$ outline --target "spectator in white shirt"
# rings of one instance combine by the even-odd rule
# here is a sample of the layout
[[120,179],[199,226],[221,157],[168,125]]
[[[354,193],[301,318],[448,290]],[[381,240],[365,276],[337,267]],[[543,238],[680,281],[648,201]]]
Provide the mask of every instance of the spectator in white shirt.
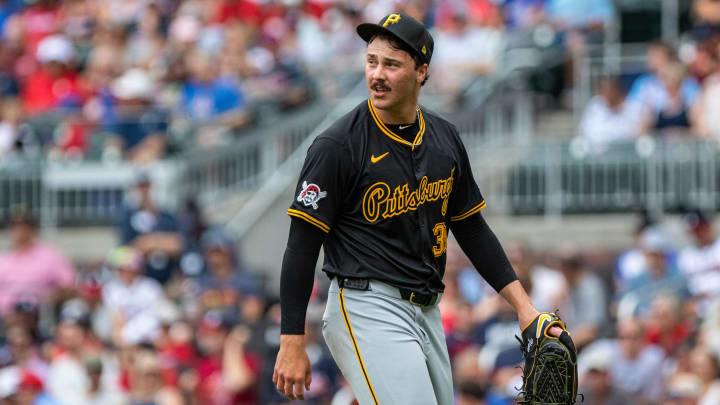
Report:
[[632,397],[632,404],[657,404],[663,392],[663,376],[662,372],[665,356],[663,351],[659,346],[646,344],[644,340],[644,328],[638,319],[629,318],[618,321],[618,338],[598,341],[587,347],[579,359],[579,374],[583,375],[589,368],[588,359],[600,353],[612,360],[610,367],[610,374],[614,388]]
[[713,299],[720,297],[720,239],[717,238],[710,220],[702,211],[692,211],[685,216],[685,221],[688,231],[694,240],[694,245],[683,249],[678,258],[678,266],[687,278],[689,290],[697,305],[696,309],[702,314]]
[[693,373],[699,377],[702,382],[702,390],[698,405],[712,405],[720,403],[720,366],[717,357],[704,348],[698,347],[691,352],[690,357],[690,367]]
[[601,80],[597,87],[597,94],[589,101],[584,110],[580,124],[579,136],[587,141],[591,150],[595,152],[603,152],[610,143],[631,140],[638,131],[635,115],[630,103],[626,101],[626,95],[616,77],[609,77]]
[[703,60],[702,55],[706,55],[703,59],[711,59],[707,63],[712,69],[704,79],[696,113],[697,115],[696,120],[698,124],[698,132],[703,136],[712,138],[716,141],[720,141],[720,39],[716,39],[704,44],[697,49],[698,55],[696,61]]
[[[103,352],[93,339],[90,330],[88,314],[82,305],[70,304],[65,304],[60,314],[60,318],[55,334],[56,354],[53,358],[46,379],[46,388],[51,397],[63,405],[126,405],[118,384],[120,380],[118,367],[112,357]],[[103,364],[94,379],[87,365],[87,361],[92,358]],[[94,391],[106,392],[101,403],[94,400],[96,396]],[[93,385],[97,386],[97,390],[93,390]]]
[[439,90],[455,94],[459,92],[475,78],[484,75],[490,75],[497,69],[504,48],[505,36],[500,15],[495,18],[491,18],[485,25],[472,24],[464,13],[456,11],[450,23],[445,27],[440,27],[436,34],[434,62],[439,75],[443,80],[435,83]]
[[103,287],[103,298],[104,304],[111,313],[113,324],[113,337],[116,344],[123,345],[152,341],[158,334],[160,325],[156,311],[165,296],[160,284],[153,279],[142,275],[142,260],[140,254],[131,247],[120,247],[113,250],[108,257],[107,263],[114,271],[114,278]]

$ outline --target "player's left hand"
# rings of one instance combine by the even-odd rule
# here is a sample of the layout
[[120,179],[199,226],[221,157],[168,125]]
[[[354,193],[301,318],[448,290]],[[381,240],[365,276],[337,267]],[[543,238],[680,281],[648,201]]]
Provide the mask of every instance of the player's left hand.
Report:
[[558,337],[559,339],[561,332],[562,334],[562,330],[560,327],[554,326],[552,327],[551,327],[548,333],[552,336],[554,337]]
[[[518,313],[518,319],[520,330],[523,331],[529,324],[535,320],[540,313],[540,312],[533,308],[533,309],[524,313]],[[551,336],[558,338],[561,334],[563,330],[557,326],[552,326],[548,332]]]
[[[551,403],[571,405],[575,403],[577,398],[577,351],[573,341],[562,320],[554,313],[539,313],[522,331],[520,341],[524,359],[523,376],[523,384],[521,392],[522,400],[518,403],[527,404],[540,404]],[[556,326],[562,331],[558,336],[552,328]]]

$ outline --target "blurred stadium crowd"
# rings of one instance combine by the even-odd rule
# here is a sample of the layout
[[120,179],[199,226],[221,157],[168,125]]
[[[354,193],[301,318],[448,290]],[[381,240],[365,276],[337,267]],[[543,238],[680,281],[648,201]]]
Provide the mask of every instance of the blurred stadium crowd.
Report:
[[[38,240],[36,220],[21,209],[13,214],[9,229],[11,247],[0,255],[0,312],[3,336],[0,346],[0,404],[72,405],[79,404],[195,404],[202,405],[272,404],[284,402],[270,380],[279,342],[280,311],[277,299],[267,294],[263,279],[245,266],[232,237],[208,222],[192,202],[176,213],[157,208],[150,196],[152,185],[148,177],[139,174],[134,184],[134,202],[126,207],[117,226],[119,243],[102,262],[73,265],[58,249]],[[580,349],[579,366],[585,405],[615,404],[711,405],[720,403],[720,272],[720,239],[710,216],[695,210],[684,217],[685,230],[692,244],[683,248],[671,243],[664,226],[643,215],[636,228],[633,245],[618,253],[602,248],[580,251],[570,241],[554,249],[535,251],[521,241],[504,245],[511,262],[536,306],[543,311],[559,310]],[[479,276],[456,245],[450,242],[444,294],[440,307],[454,372],[458,405],[513,405],[521,383],[521,353],[514,337],[518,331],[516,313]],[[312,385],[304,403],[350,405],[354,399],[322,341],[321,329],[328,279],[319,274],[308,311],[306,342],[313,368]]]
[[720,20],[720,3],[708,0],[697,0],[693,5],[695,19],[693,28],[685,33],[677,47],[659,40],[649,43],[646,63],[647,69],[645,73],[605,77],[597,83],[596,95],[586,105],[578,131],[580,138],[586,141],[595,152],[603,152],[610,143],[631,140],[639,136],[649,134],[659,137],[672,138],[720,140],[720,96]]
[[[352,29],[363,20],[377,20],[400,4],[390,1],[371,1],[147,0],[2,0],[0,8],[0,157],[11,155],[27,158],[128,160],[144,164],[172,153],[226,144],[247,129],[303,105],[314,98],[329,97],[348,90],[342,84],[359,78],[362,45]],[[438,29],[437,65],[476,75],[490,73],[502,49],[503,22],[498,7],[489,1],[414,1],[402,7]],[[458,89],[461,84],[449,81],[442,86]],[[470,46],[479,49],[476,54],[463,51]]]
[[[433,26],[436,43],[432,72],[428,92],[458,93],[476,78],[499,70],[504,45],[544,24],[562,34],[557,39],[570,54],[599,41],[616,14],[611,0],[417,0],[413,1],[109,0],[0,0],[0,162],[4,159],[99,159],[109,162],[125,160],[140,164],[187,151],[232,143],[250,128],[266,125],[315,99],[336,97],[357,79],[363,45],[352,29],[359,21],[377,21],[391,10],[402,9]],[[9,227],[10,248],[0,253],[0,405],[126,405],[226,405],[283,403],[270,380],[279,341],[279,306],[261,277],[245,266],[231,235],[207,221],[200,206],[190,200],[174,213],[156,206],[150,197],[151,181],[140,174],[117,226],[118,245],[99,263],[72,263],[56,248],[38,240],[36,219],[20,208],[13,213]],[[516,241],[505,246],[512,263],[539,310],[560,310],[581,350],[580,371],[585,404],[720,405],[720,243],[711,218],[698,210],[684,217],[691,247],[673,246],[660,223],[643,218],[637,228],[634,245],[623,252],[581,251],[570,244],[542,253]],[[583,114],[578,137],[599,150],[614,142],[649,132],[720,139],[720,36],[720,2],[712,0],[694,0],[694,24],[678,49],[661,42],[651,43],[644,76],[604,78]],[[517,322],[510,308],[480,280],[457,246],[449,246],[445,296],[440,304],[453,363],[458,405],[505,405],[512,404],[520,384]],[[306,404],[351,405],[353,398],[323,343],[320,332],[327,280],[319,275],[308,315],[307,347],[313,366],[313,381]]]

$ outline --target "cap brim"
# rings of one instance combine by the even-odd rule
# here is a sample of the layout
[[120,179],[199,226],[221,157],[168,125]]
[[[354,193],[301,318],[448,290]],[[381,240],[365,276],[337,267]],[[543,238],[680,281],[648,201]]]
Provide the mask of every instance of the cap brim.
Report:
[[415,50],[415,46],[391,31],[377,24],[367,23],[359,24],[356,30],[358,34],[365,42],[369,42],[374,36],[380,33],[386,33],[392,36],[409,46],[410,49]]
[[386,32],[394,36],[396,36],[388,30],[377,24],[367,23],[363,23],[357,26],[356,31],[361,38],[366,42],[369,42],[372,37],[381,32]]

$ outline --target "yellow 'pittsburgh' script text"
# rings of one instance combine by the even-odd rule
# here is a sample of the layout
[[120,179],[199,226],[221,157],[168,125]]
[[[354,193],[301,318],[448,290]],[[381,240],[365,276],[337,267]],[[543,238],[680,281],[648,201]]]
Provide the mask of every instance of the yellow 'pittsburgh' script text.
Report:
[[382,182],[378,182],[369,187],[363,197],[363,214],[366,220],[371,223],[376,222],[381,216],[386,219],[394,216],[403,214],[410,210],[415,210],[420,206],[426,203],[442,199],[442,216],[446,214],[450,195],[452,190],[455,169],[453,168],[448,178],[430,182],[426,175],[421,179],[416,190],[410,191],[408,184],[397,186],[392,193],[389,184]]

